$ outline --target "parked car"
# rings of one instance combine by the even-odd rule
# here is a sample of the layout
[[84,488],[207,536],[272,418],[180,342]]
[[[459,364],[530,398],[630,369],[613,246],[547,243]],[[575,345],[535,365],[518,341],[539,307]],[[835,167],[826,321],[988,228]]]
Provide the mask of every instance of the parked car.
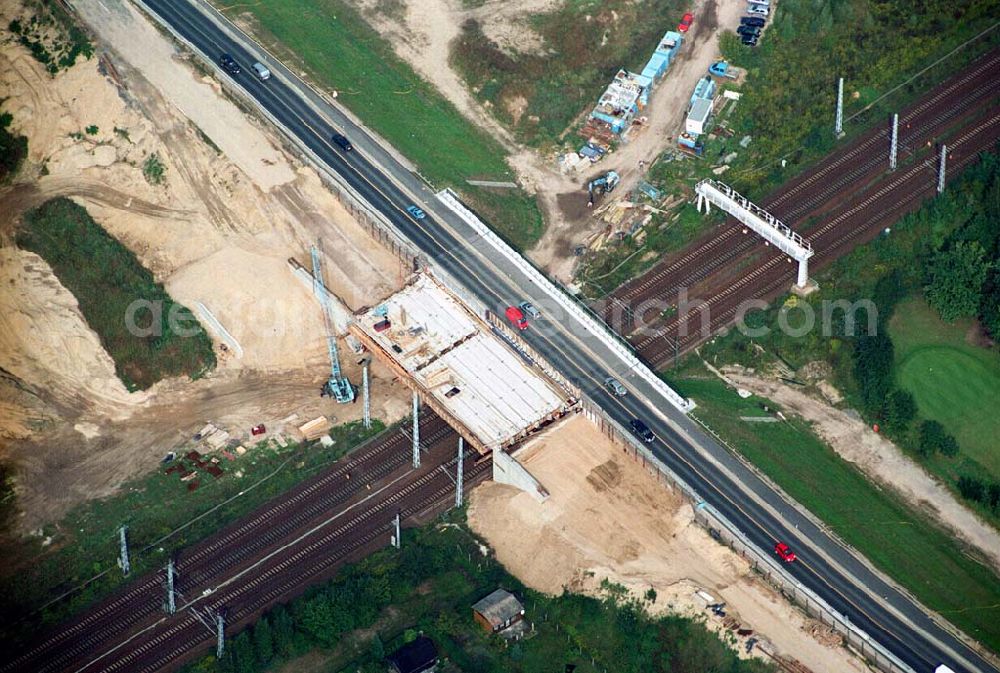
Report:
[[741,18],[741,25],[759,27],[764,27],[766,23],[766,19],[762,17],[758,16],[746,16]]
[[534,305],[527,301],[523,301],[518,306],[522,311],[524,313],[534,319],[537,319],[541,317],[541,313]]
[[788,545],[782,542],[779,542],[775,545],[774,550],[781,560],[787,563],[795,562],[796,558],[796,554],[788,547]]
[[219,59],[219,63],[226,71],[232,75],[238,75],[241,71],[241,66],[234,60],[230,54],[226,53],[222,53]]
[[749,5],[747,9],[747,14],[749,15],[765,17],[769,15],[769,7],[764,6],[760,5]]
[[655,440],[655,436],[650,428],[641,420],[637,418],[633,418],[630,422],[631,429],[636,435],[646,443],[650,443]]
[[411,205],[406,208],[406,211],[416,219],[420,220],[425,219],[426,215],[424,211],[415,205]]
[[760,28],[755,26],[741,25],[736,32],[740,35],[745,37],[748,36],[759,37],[760,33]]
[[252,68],[257,77],[262,81],[266,81],[271,77],[271,73],[269,69],[260,62],[255,62],[252,66]]
[[266,428],[264,424],[258,424],[253,426],[251,430],[252,436],[256,436],[264,434],[266,432]]
[[693,21],[693,13],[685,13],[681,21],[678,26],[677,31],[682,33],[686,33],[689,29]]
[[353,151],[353,145],[345,135],[338,133],[335,134],[333,134],[331,138],[334,143],[340,147],[346,152]]
[[622,397],[627,395],[627,390],[619,380],[613,377],[609,377],[605,379],[605,386],[611,394],[617,397]]
[[749,6],[757,6],[769,8],[770,6],[770,0],[748,0]]
[[520,330],[526,330],[528,326],[527,320],[521,310],[514,306],[508,306],[506,309],[505,314],[508,320],[512,323]]
[[755,47],[758,43],[758,36],[745,35],[742,39],[742,44],[746,46]]

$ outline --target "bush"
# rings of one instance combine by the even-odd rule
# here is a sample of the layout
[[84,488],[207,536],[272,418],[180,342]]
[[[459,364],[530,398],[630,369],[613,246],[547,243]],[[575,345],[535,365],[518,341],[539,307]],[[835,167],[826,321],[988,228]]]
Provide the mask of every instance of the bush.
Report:
[[918,436],[918,451],[925,456],[930,456],[936,453],[940,453],[947,456],[955,456],[959,450],[955,438],[948,433],[940,422],[933,420],[925,420],[920,425]]
[[9,112],[0,113],[0,184],[6,183],[17,173],[28,153],[28,141],[27,137],[10,133],[9,128],[13,121],[13,116]]
[[162,184],[165,178],[165,167],[161,161],[157,153],[152,153],[146,159],[143,165],[143,175],[150,184],[157,185]]

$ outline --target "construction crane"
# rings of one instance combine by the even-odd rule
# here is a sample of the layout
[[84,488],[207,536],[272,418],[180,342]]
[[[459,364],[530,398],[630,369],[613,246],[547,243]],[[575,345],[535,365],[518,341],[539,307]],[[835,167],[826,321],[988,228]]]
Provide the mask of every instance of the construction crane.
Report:
[[311,249],[314,293],[321,305],[324,320],[326,337],[331,368],[331,375],[322,388],[320,396],[329,396],[333,398],[339,403],[349,403],[355,401],[355,390],[347,378],[342,374],[336,340],[332,327],[331,311],[328,293],[323,276],[319,249],[314,245]]
[[595,194],[608,193],[612,192],[620,180],[619,174],[616,171],[612,170],[604,175],[594,179],[588,183],[588,208],[594,206]]

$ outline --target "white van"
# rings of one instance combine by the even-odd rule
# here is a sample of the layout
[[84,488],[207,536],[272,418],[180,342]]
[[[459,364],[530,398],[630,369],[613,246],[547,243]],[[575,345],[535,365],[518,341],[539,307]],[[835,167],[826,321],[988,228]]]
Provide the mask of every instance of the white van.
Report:
[[764,5],[750,4],[747,9],[747,14],[751,16],[756,16],[767,17],[769,13],[769,7]]
[[270,78],[271,74],[268,68],[259,62],[255,62],[252,66],[252,68],[259,79],[263,81]]

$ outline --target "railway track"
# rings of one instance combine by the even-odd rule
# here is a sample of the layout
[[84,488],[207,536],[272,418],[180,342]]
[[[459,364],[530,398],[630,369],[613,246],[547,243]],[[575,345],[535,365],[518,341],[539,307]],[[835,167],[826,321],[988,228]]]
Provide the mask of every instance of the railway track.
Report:
[[[374,546],[383,546],[388,543],[389,524],[398,511],[403,519],[447,506],[454,491],[454,484],[448,470],[455,464],[452,459],[361,507],[338,518],[330,518],[328,526],[260,561],[252,570],[226,579],[208,596],[200,596],[181,606],[173,618],[164,618],[117,649],[101,653],[76,667],[65,669],[74,673],[153,673],[202,653],[198,649],[214,643],[214,635],[202,621],[220,610],[225,610],[228,631],[237,631],[240,624],[251,619],[279,600],[299,592],[307,585],[324,577],[348,560],[361,555]],[[465,482],[471,487],[488,477],[490,461],[479,462],[466,460]]]
[[[329,470],[295,487],[286,495],[242,521],[225,528],[222,532],[179,553],[175,561],[178,574],[177,588],[181,591],[196,591],[237,564],[278,542],[331,508],[345,502],[367,484],[376,482],[408,462],[411,456],[409,434],[390,430],[338,462]],[[149,573],[79,618],[68,623],[1,667],[0,671],[34,671],[41,673],[60,670],[62,664],[95,645],[94,633],[107,633],[107,627],[113,624],[119,629],[141,625],[157,617],[164,593],[161,573]],[[455,433],[440,417],[430,414],[421,420],[421,437],[427,446]]]
[[[763,206],[788,224],[820,214],[836,204],[840,193],[859,189],[876,180],[886,169],[885,152],[888,141],[888,129],[871,129],[802,175],[792,180],[764,201]],[[677,257],[664,261],[645,274],[621,286],[614,294],[615,300],[602,308],[603,317],[617,327],[621,326],[622,306],[631,307],[633,317],[643,318],[635,309],[646,301],[673,296],[680,288],[689,287],[758,246],[759,241],[740,236],[741,226],[731,217],[726,228],[701,239]],[[1000,65],[1000,50],[994,50],[900,113],[899,145],[905,158],[907,151],[912,156],[927,144],[948,131],[1000,93],[1000,79],[990,76]],[[632,324],[618,331],[630,331]]]
[[[935,167],[924,162],[918,162],[905,169],[893,174],[870,192],[856,195],[808,236],[816,254],[813,260],[816,269],[830,263],[860,243],[869,240],[901,216],[918,208],[925,199],[933,195],[936,189]],[[732,283],[727,285],[706,300],[710,313],[709,331],[713,332],[732,322],[746,300],[771,298],[786,290],[789,280],[785,255],[772,251],[764,262]],[[953,175],[977,159],[979,152],[992,146],[1000,137],[1000,106],[993,108],[976,124],[949,141],[950,156],[949,163]],[[682,323],[682,317],[676,315],[657,334],[644,337],[634,345],[642,357],[655,364],[660,364],[673,356],[673,347],[661,337],[665,334],[678,340],[682,349],[689,348],[700,342],[705,336],[701,330],[693,334]]]

